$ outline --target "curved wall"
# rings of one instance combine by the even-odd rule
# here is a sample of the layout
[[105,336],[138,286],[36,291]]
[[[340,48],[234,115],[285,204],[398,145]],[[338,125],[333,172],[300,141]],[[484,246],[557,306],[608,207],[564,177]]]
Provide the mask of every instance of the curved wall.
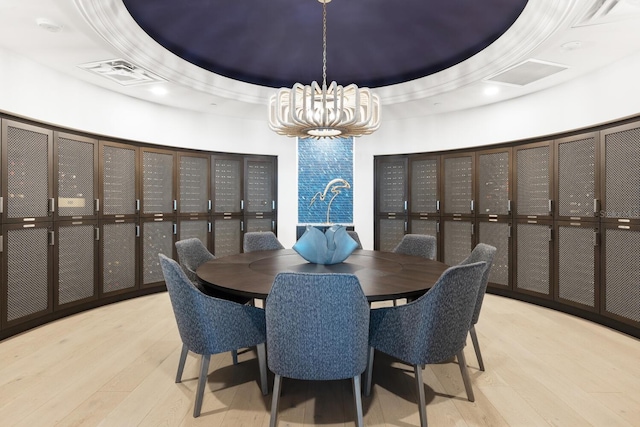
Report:
[[[297,219],[297,184],[295,141],[272,133],[263,120],[245,120],[175,109],[125,96],[70,78],[6,50],[0,49],[0,111],[66,128],[112,137],[169,146],[227,152],[278,155],[279,237],[286,247],[294,244]],[[632,95],[640,92],[640,53],[577,80],[537,93],[480,108],[403,120],[385,121],[375,134],[357,139],[355,143],[354,187],[354,222],[365,248],[373,248],[373,156],[383,154],[439,151],[487,145],[538,137],[596,125],[635,115],[640,112],[640,97]]]

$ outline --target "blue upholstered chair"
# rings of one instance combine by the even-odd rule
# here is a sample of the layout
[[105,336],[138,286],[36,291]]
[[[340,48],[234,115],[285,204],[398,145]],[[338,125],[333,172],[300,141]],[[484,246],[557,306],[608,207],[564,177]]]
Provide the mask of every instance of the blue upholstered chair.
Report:
[[270,426],[275,427],[282,377],[306,380],[323,380],[352,379],[356,410],[357,426],[363,426],[363,420],[360,385],[360,376],[366,368],[369,319],[369,306],[356,276],[347,274],[278,273],[266,301],[266,315],[268,368],[276,374],[273,391]]
[[469,333],[471,337],[475,352],[481,372],[485,370],[483,361],[476,333],[475,329],[475,325],[478,321],[489,277],[495,254],[497,249],[495,247],[482,243],[480,243],[475,247],[470,256],[461,262],[460,265],[465,265],[481,261],[486,262],[485,270],[482,276],[480,288],[477,297]]
[[405,305],[371,310],[369,342],[370,347],[367,373],[365,381],[365,395],[370,395],[374,354],[374,348],[413,366],[416,380],[421,427],[427,425],[422,367],[426,364],[440,363],[456,355],[469,401],[475,401],[463,352],[485,266],[484,261],[462,266],[453,266],[446,270],[431,289],[416,300]]
[[199,291],[188,278],[178,263],[162,254],[159,254],[160,262],[176,320],[180,336],[183,343],[176,379],[176,383],[180,383],[188,351],[191,351],[202,356],[193,416],[197,418],[200,414],[211,354],[216,354],[233,350],[238,348],[256,346],[260,371],[260,382],[263,395],[268,393],[265,353],[266,330],[264,310],[258,308],[208,296]]
[[393,250],[392,252],[402,254],[418,256],[433,260],[436,256],[436,252],[437,242],[434,236],[419,234],[406,234],[399,243]]
[[180,265],[189,279],[199,287],[200,287],[200,283],[196,273],[198,267],[208,261],[215,259],[215,256],[209,252],[202,242],[197,238],[188,238],[176,242],[175,245]]
[[363,249],[359,236],[357,232],[352,230],[347,230],[347,232],[351,238],[352,237],[355,240],[357,244],[358,244],[357,249]]
[[[178,261],[181,267],[187,276],[201,292],[213,297],[231,300],[243,304],[251,301],[251,299],[228,295],[205,288],[197,276],[196,273],[197,268],[206,262],[215,259],[215,255],[211,254],[201,241],[197,238],[188,238],[176,242],[175,245],[178,257]],[[235,348],[232,352],[233,364],[238,364],[238,359],[237,351]]]
[[245,253],[257,251],[262,251],[284,249],[284,246],[279,241],[273,232],[246,232],[243,239],[243,250]]

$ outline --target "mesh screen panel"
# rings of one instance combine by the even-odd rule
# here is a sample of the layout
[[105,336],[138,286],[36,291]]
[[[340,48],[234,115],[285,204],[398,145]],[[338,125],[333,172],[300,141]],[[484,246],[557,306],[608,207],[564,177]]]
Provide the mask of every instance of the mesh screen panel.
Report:
[[58,215],[63,216],[82,216],[93,215],[94,185],[94,144],[63,138],[59,138],[57,142],[58,154]]
[[242,180],[241,171],[241,163],[239,160],[227,159],[214,159],[214,189],[215,193],[214,206],[214,212],[218,213],[231,212],[236,212],[240,211],[241,197],[242,191],[241,184]]
[[549,236],[549,226],[537,224],[517,224],[517,280],[516,285],[518,289],[523,289],[548,295],[550,291],[549,275],[550,269]]
[[595,307],[595,274],[594,267],[595,263],[594,250],[594,230],[590,228],[581,228],[565,226],[558,226],[558,234],[559,256],[558,263],[558,289],[560,298],[582,304],[591,307]]
[[411,162],[411,208],[412,212],[423,213],[433,213],[437,212],[438,189],[438,171],[437,167],[438,161],[435,159],[425,159]]
[[550,147],[545,146],[541,147],[517,150],[517,213],[521,215],[549,215],[549,210],[548,202],[549,200],[549,153]]
[[6,143],[7,151],[7,218],[40,217],[45,217],[49,215],[48,199],[49,195],[48,160],[48,151],[49,137],[45,134],[19,128],[8,126]]
[[60,226],[58,230],[58,267],[59,271],[58,290],[58,304],[62,305],[94,296],[94,225],[76,225],[74,226]]
[[640,149],[640,128],[609,134],[605,136],[606,180],[606,210],[604,216],[614,218],[640,218]]
[[444,160],[444,205],[446,213],[470,213],[470,204],[472,197],[472,157],[462,157],[448,158]]
[[478,214],[504,215],[508,214],[509,186],[509,152],[501,152],[499,153],[483,154],[479,156],[478,175],[479,183],[478,206]]
[[103,213],[109,215],[122,215],[135,213],[135,203],[136,199],[135,184],[136,167],[135,160],[135,150],[123,148],[104,146],[103,151]]
[[380,205],[380,212],[404,212],[405,192],[405,163],[402,161],[386,161],[381,163],[379,195]]
[[118,223],[114,224],[105,224],[103,227],[102,237],[103,251],[103,291],[104,293],[135,287],[135,224],[131,223]]
[[159,222],[143,222],[143,284],[155,283],[165,281],[160,264],[158,254],[161,253],[172,258],[173,250],[173,223],[168,221],[163,221]]
[[[411,219],[411,234],[421,234],[435,236],[437,237],[437,226],[438,220],[415,219]],[[436,249],[436,260],[437,258],[437,247]]]
[[444,221],[444,263],[451,266],[459,264],[462,261],[469,256],[472,250],[472,223],[468,221]]
[[640,247],[640,232],[616,229],[605,229],[606,272],[605,277],[605,311],[640,323],[640,268],[640,251],[636,250]]
[[270,162],[247,161],[247,166],[248,170],[247,172],[248,178],[246,199],[246,208],[249,213],[261,212],[271,212],[273,193],[272,189],[273,167]]
[[489,280],[491,282],[505,286],[509,285],[509,223],[479,222],[479,242],[487,244],[496,247],[496,252],[490,273]]
[[209,198],[207,181],[208,177],[208,163],[206,158],[196,157],[180,156],[180,184],[179,189],[180,213],[208,213],[208,202]]
[[246,232],[255,232],[268,231],[272,231],[272,218],[255,219],[257,218],[249,218],[245,220],[245,224]]
[[143,213],[173,213],[173,155],[150,152],[144,152],[143,155]]
[[181,220],[179,223],[180,235],[180,239],[182,240],[190,238],[198,238],[205,246],[208,246],[208,220]]
[[230,219],[228,220],[214,220],[214,256],[219,257],[241,253],[241,242],[240,219]]
[[6,231],[6,251],[5,255],[7,262],[7,321],[11,321],[46,310],[48,306],[49,289],[48,270],[48,228],[27,228]]
[[593,201],[595,197],[595,138],[591,137],[586,139],[562,143],[558,147],[558,186],[559,196],[558,201],[559,215],[571,217],[593,217]]
[[389,252],[393,251],[393,250],[402,239],[405,233],[404,221],[391,219],[381,219],[379,222],[379,233],[380,251]]

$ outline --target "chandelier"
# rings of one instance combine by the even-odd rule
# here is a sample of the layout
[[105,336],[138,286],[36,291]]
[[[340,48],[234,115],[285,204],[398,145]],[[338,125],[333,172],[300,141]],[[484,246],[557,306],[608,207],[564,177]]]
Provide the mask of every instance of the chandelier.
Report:
[[318,0],[323,6],[323,52],[322,87],[315,80],[309,85],[295,83],[292,88],[281,88],[269,100],[269,127],[277,133],[285,136],[317,139],[322,138],[351,137],[371,134],[380,127],[380,101],[378,96],[374,94],[367,88],[359,88],[354,84],[344,87],[333,81],[328,87],[326,83],[326,4],[332,0]]

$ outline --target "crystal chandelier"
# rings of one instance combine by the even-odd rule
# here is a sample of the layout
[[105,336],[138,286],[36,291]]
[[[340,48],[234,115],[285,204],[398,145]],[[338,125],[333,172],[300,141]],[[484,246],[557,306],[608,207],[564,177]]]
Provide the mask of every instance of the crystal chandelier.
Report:
[[291,137],[312,138],[325,138],[348,137],[367,135],[372,133],[380,127],[380,101],[378,96],[374,94],[367,88],[359,88],[354,83],[346,87],[338,85],[334,80],[327,88],[326,79],[326,4],[332,0],[318,0],[323,6],[323,81],[321,86],[315,81],[310,85],[294,84],[292,88],[280,88],[276,94],[271,96],[269,104],[269,127],[274,131],[279,134]]

